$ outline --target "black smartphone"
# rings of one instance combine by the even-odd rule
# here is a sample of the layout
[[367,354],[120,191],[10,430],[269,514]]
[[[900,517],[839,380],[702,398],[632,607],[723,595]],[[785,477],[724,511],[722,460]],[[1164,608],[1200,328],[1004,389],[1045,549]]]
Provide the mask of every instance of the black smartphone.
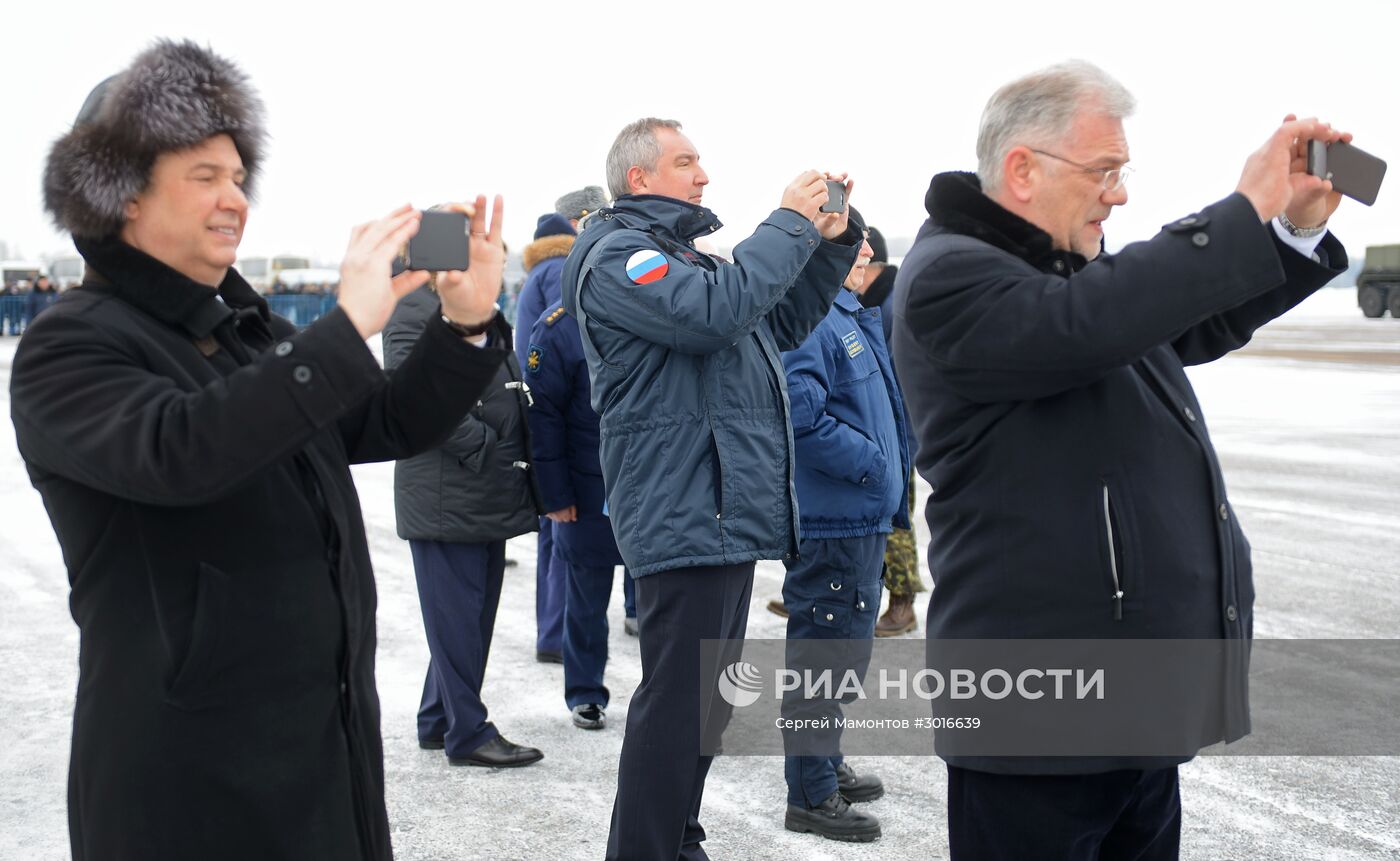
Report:
[[404,250],[395,260],[392,268],[394,274],[407,270],[435,271],[466,270],[469,265],[469,241],[467,216],[463,213],[454,211],[424,210],[422,214],[419,230],[409,241]]
[[828,202],[820,207],[820,212],[840,212],[846,210],[846,189],[843,182],[831,180],[825,180],[829,197]]
[[1340,142],[1326,144],[1321,141],[1311,140],[1308,147],[1307,168],[1309,174],[1331,180],[1335,190],[1367,206],[1373,205],[1377,197],[1387,166],[1385,161],[1349,144]]

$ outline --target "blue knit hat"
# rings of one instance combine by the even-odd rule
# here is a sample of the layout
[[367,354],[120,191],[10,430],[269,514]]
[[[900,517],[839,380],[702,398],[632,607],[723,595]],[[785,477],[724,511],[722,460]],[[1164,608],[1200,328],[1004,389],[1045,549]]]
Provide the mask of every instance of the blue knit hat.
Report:
[[576,235],[576,231],[570,223],[568,219],[556,213],[549,213],[538,218],[537,225],[533,238],[537,240],[551,235],[567,235],[572,236]]

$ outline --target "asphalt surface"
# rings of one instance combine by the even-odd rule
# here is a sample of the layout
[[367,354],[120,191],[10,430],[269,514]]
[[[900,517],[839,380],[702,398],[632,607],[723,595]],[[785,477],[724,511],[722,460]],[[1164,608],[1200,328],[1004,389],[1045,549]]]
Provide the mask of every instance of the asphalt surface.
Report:
[[[1400,403],[1400,321],[1351,318],[1336,297],[1318,314],[1291,315],[1262,332],[1251,349],[1191,373],[1223,461],[1234,507],[1253,545],[1258,589],[1256,636],[1281,638],[1395,638],[1400,629]],[[622,635],[620,588],[612,609],[609,728],[597,733],[573,729],[562,701],[562,668],[536,663],[534,653],[534,537],[510,541],[509,556],[520,564],[509,570],[483,697],[506,737],[544,749],[547,758],[532,768],[498,771],[448,767],[442,755],[417,749],[413,721],[427,658],[409,554],[393,531],[391,467],[378,465],[356,469],[380,590],[378,679],[383,706],[388,803],[397,856],[402,859],[539,859],[603,857],[627,701],[640,676],[636,640]],[[36,492],[29,488],[7,421],[0,433],[0,859],[68,858],[64,794],[78,638],[67,608],[66,575]],[[1242,757],[1208,756],[1182,768],[1183,859],[1327,859],[1341,861],[1400,857],[1400,757]],[[702,818],[710,836],[705,848],[716,859],[922,859],[946,857],[944,767],[933,757],[865,757],[852,764],[883,776],[888,795],[868,807],[884,824],[884,838],[873,846],[837,844],[784,831],[782,764],[778,757],[717,758],[708,781]],[[759,566],[750,618],[750,637],[782,637],[783,622],[763,608],[780,590],[782,567],[768,562]],[[0,338],[0,410],[8,416],[8,373],[14,338]]]

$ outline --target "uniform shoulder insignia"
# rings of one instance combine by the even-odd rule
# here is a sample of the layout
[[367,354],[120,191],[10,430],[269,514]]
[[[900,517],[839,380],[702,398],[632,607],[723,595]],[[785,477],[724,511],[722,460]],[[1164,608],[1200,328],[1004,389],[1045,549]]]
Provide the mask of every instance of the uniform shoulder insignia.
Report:
[[540,373],[546,348],[534,343],[529,344],[526,359],[526,371],[532,375]]
[[626,275],[632,283],[642,285],[650,284],[660,280],[665,277],[669,270],[669,264],[664,254],[660,251],[653,248],[637,250],[627,260],[625,266]]
[[566,312],[565,308],[561,305],[549,313],[544,322],[545,322],[546,326],[552,326],[567,313]]

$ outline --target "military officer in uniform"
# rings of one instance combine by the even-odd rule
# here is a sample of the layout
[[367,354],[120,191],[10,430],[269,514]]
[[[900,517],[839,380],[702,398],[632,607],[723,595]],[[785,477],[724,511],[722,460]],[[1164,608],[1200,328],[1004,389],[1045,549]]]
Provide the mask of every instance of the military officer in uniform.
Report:
[[583,729],[603,729],[610,692],[603,682],[608,653],[607,611],[615,566],[623,563],[604,506],[604,484],[599,458],[599,418],[591,406],[588,370],[576,320],[556,303],[535,322],[529,334],[525,369],[533,400],[529,415],[535,469],[543,505],[553,529],[553,555],[565,572],[563,651],[565,698],[574,724]]

